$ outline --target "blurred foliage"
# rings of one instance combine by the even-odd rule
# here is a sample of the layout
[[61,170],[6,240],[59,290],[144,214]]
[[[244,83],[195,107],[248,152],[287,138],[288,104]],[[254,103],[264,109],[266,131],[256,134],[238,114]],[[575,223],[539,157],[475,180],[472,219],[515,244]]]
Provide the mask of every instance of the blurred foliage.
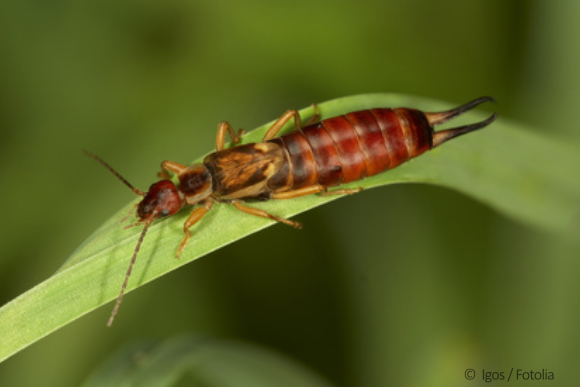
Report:
[[180,335],[161,342],[139,342],[120,350],[107,362],[88,378],[82,387],[135,386],[151,387],[188,386],[213,386],[236,387],[244,386],[259,387],[277,386],[330,387],[328,383],[321,378],[295,364],[291,360],[273,352],[264,350],[251,345],[190,335]]
[[[212,149],[218,121],[227,120],[237,127],[251,128],[275,118],[287,109],[351,94],[388,91],[460,102],[482,95],[495,96],[502,116],[530,124],[548,136],[579,144],[580,136],[575,114],[580,98],[579,54],[570,47],[578,47],[580,3],[573,1],[376,1],[354,2],[333,0],[280,2],[256,1],[137,1],[51,2],[4,0],[0,5],[0,169],[2,180],[3,221],[0,227],[0,303],[5,303],[50,276],[71,252],[93,231],[133,197],[115,178],[96,171],[79,150],[86,148],[104,157],[135,185],[146,189],[163,159],[187,162]],[[512,367],[554,370],[559,381],[573,381],[578,355],[580,313],[578,244],[508,220],[481,204],[449,190],[423,185],[404,185],[372,190],[298,216],[306,226],[301,233],[277,226],[240,241],[128,295],[123,306],[123,316],[110,331],[104,328],[110,307],[101,308],[39,342],[0,365],[0,386],[77,385],[121,345],[150,338],[166,338],[185,331],[244,340],[285,353],[339,385],[358,386],[396,385],[464,385],[464,369],[508,371]]]

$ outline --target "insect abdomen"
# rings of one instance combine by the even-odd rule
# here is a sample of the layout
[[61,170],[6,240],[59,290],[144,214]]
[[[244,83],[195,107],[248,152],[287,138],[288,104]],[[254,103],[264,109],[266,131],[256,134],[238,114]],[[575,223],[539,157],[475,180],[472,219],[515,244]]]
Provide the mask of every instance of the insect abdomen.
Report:
[[318,123],[307,126],[300,131],[294,131],[270,141],[280,144],[285,150],[286,164],[271,180],[269,184],[270,189],[279,191],[300,188],[315,184],[330,186],[351,182],[391,169],[414,157],[419,155],[432,148],[433,131],[423,113],[417,110],[404,108],[394,109],[379,108],[354,112],[324,120]]

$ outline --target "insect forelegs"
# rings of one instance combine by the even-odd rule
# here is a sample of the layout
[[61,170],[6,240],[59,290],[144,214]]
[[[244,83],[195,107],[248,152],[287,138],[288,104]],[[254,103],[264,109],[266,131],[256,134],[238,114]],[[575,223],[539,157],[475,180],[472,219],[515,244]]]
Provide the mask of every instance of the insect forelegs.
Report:
[[181,164],[175,162],[169,161],[163,161],[161,164],[161,171],[162,172],[158,173],[158,177],[165,179],[170,179],[170,175],[169,172],[171,172],[177,175],[184,171],[187,167]]
[[184,229],[185,236],[180,245],[177,252],[176,257],[178,260],[182,251],[183,251],[192,235],[191,231],[189,229],[196,223],[203,218],[212,207],[213,205],[213,199],[209,198],[204,202],[204,205],[195,209],[190,215],[184,224],[183,231]]

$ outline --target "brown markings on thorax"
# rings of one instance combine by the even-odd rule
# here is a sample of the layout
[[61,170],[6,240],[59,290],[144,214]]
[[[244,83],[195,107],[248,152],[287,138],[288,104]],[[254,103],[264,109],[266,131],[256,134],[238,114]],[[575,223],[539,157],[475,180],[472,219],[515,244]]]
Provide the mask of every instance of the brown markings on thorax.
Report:
[[204,163],[213,175],[214,191],[212,195],[225,200],[246,197],[253,197],[265,192],[268,179],[274,175],[284,163],[284,154],[282,148],[276,144],[267,142],[241,145],[216,152],[209,155],[204,159]]

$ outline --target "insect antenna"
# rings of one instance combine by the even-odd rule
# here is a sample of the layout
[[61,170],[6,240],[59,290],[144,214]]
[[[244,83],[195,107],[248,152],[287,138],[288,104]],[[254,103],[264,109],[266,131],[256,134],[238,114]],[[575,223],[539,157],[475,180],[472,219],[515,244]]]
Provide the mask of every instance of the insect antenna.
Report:
[[146,195],[142,191],[136,188],[131,184],[116,171],[107,163],[99,157],[96,155],[89,152],[85,150],[82,151],[89,157],[93,158],[104,166],[118,178],[135,193],[138,195],[142,196]]
[[[473,109],[484,102],[496,102],[492,97],[482,97],[455,108],[444,112],[424,113],[431,127],[435,127],[448,121]],[[495,120],[498,114],[497,112],[485,120],[477,123],[466,125],[433,133],[433,147],[436,147],[451,139],[484,127],[488,125]]]
[[109,328],[112,324],[118,311],[124,295],[125,289],[126,289],[131,272],[141,245],[144,239],[148,229],[154,218],[155,213],[148,217],[146,221],[135,249],[129,266],[119,295],[110,317],[107,323],[107,325]]

